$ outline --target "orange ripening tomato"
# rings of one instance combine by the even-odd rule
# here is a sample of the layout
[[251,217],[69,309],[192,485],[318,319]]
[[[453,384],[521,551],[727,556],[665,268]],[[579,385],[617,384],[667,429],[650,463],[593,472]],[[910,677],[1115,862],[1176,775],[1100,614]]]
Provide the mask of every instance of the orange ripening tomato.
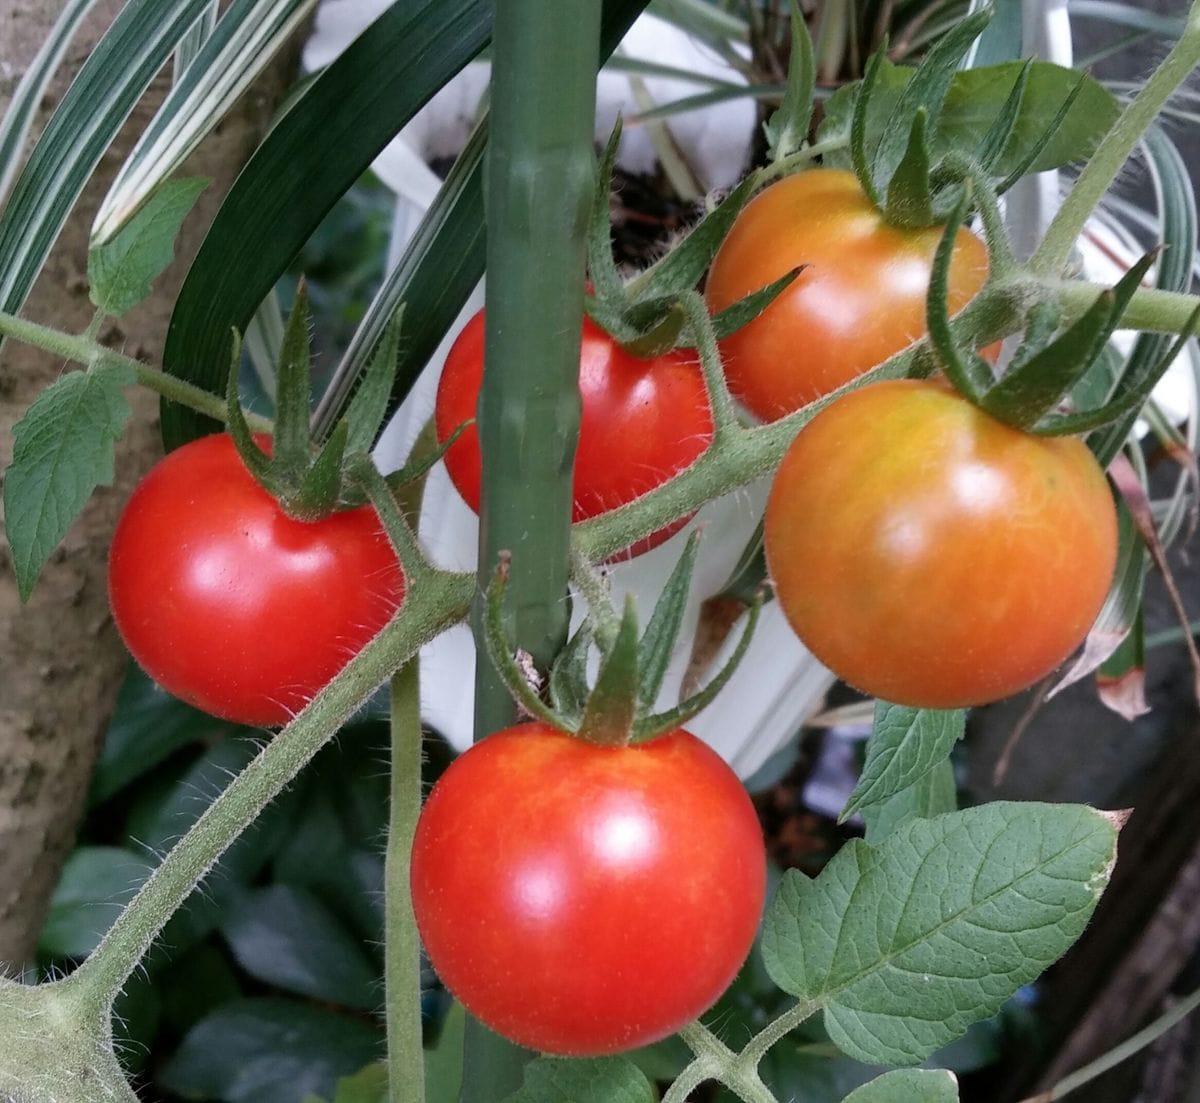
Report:
[[1080,439],[1032,436],[993,418],[942,383],[905,380],[872,384],[837,399],[800,431],[777,472],[764,517],[767,565],[782,607],[801,641],[843,680],[870,695],[898,704],[939,709],[983,704],[1018,692],[1053,671],[1083,641],[1110,589],[1117,553],[1117,515],[1104,473]]
[[762,833],[752,804],[737,776],[712,749],[681,728],[639,746],[598,746],[539,723],[528,723],[491,735],[453,762],[426,800],[415,835],[411,867],[413,906],[421,938],[437,974],[469,1011],[494,1030],[529,1048],[573,1057],[606,1054],[650,1044],[675,1032],[709,1008],[731,983],[752,945],[764,903],[766,864]]
[[[633,501],[686,469],[706,450],[712,439],[712,416],[703,379],[694,351],[674,350],[646,360],[632,355],[587,317],[583,321],[580,368],[582,410],[574,473],[573,523],[585,520]],[[484,367],[484,314],[481,310],[468,322],[449,353],[439,382],[434,419],[439,442],[444,443],[458,426],[475,415]],[[451,480],[468,505],[478,513],[480,501],[481,460],[477,427],[469,426],[444,456]],[[625,555],[636,555],[662,542],[687,523],[684,516],[630,548]]]
[[[803,264],[809,267],[760,315],[720,343],[730,391],[756,416],[768,422],[809,404],[892,356],[926,334],[926,300],[932,263],[944,229],[939,226],[914,230],[891,227],[869,200],[852,171],[815,169],[779,180],[753,199],[741,212],[715,258],[706,284],[706,300],[714,314]],[[987,247],[967,229],[959,231],[950,270],[948,308],[955,314],[983,287],[988,271]],[[984,352],[994,361],[998,345]]]

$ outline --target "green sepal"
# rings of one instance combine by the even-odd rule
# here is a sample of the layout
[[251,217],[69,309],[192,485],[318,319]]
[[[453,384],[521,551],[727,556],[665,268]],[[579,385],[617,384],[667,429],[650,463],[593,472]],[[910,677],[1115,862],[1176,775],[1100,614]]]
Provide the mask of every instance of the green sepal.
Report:
[[549,691],[551,702],[556,711],[576,726],[582,721],[589,692],[587,677],[587,659],[594,635],[591,619],[585,618],[553,663],[549,680]]
[[343,463],[346,454],[349,429],[348,420],[344,418],[337,423],[314,462],[309,466],[299,490],[292,496],[280,503],[288,515],[298,520],[311,521],[318,520],[330,514],[337,506],[342,495]]
[[509,576],[511,556],[505,551],[501,556],[485,596],[484,623],[484,639],[487,652],[495,670],[519,707],[531,717],[561,730],[575,730],[545,702],[530,683],[515,654],[504,623],[504,597]]
[[638,664],[640,672],[638,691],[638,704],[644,708],[653,707],[669,665],[686,609],[700,538],[700,532],[693,532],[689,538],[683,552],[662,590],[638,647]]
[[723,339],[747,324],[759,315],[785,290],[789,287],[808,265],[799,265],[778,279],[739,300],[722,310],[712,317],[713,330],[718,340]]
[[226,414],[227,428],[238,454],[255,480],[274,496],[278,497],[279,489],[271,457],[261,449],[255,440],[240,403],[239,386],[241,347],[241,337],[236,331],[232,331],[232,356],[227,378],[226,393]]
[[887,197],[883,214],[886,222],[899,228],[922,228],[932,225],[935,220],[930,178],[930,160],[926,132],[927,110],[919,106],[913,117],[906,150],[887,187]]
[[649,359],[663,355],[677,346],[686,321],[686,313],[680,303],[676,300],[651,328],[633,340],[620,342],[625,351],[636,357]]
[[602,298],[585,292],[583,303],[584,312],[589,319],[620,343],[634,342],[641,336],[641,332],[632,325],[627,318],[628,303],[618,304],[611,300]]
[[750,173],[717,206],[707,213],[671,251],[654,265],[630,281],[626,289],[638,302],[653,297],[673,296],[693,288],[708,269],[731,227],[750,197],[754,187],[755,175]]
[[950,269],[956,240],[971,200],[972,190],[968,181],[958,202],[947,221],[933,261],[927,298],[927,325],[931,345],[941,369],[953,386],[976,404],[995,381],[990,365],[973,351],[960,349],[952,333],[947,305]]
[[1072,108],[1086,86],[1087,74],[1082,73],[1052,119],[1042,132],[1039,138],[1027,152],[1025,156],[995,188],[996,194],[1002,195],[1033,169],[1038,159],[1049,145],[1065,122]]
[[750,605],[757,595],[763,594],[764,603],[772,599],[772,591],[762,589],[767,579],[763,523],[761,519],[743,549],[729,577],[716,596],[736,600],[746,605]]
[[1105,347],[1130,300],[1155,258],[1157,252],[1153,251],[1140,258],[1111,291],[1102,292],[1090,308],[1068,328],[1025,362],[1013,368],[982,397],[981,406],[995,417],[1021,428],[1029,429],[1050,412],[1087,372]]
[[610,204],[611,200],[613,167],[623,128],[622,117],[618,115],[597,170],[587,244],[588,273],[598,298],[617,304],[625,301],[622,282],[615,263],[612,249]]
[[1015,370],[1047,347],[1060,328],[1062,317],[1061,305],[1053,298],[1042,300],[1033,306],[1026,317],[1024,331],[1021,342],[1014,355],[1009,367],[1010,371]]
[[475,418],[469,418],[455,428],[445,441],[426,449],[422,449],[418,455],[414,449],[414,456],[407,464],[384,477],[389,488],[396,491],[421,479],[440,461],[468,428],[475,424]]
[[674,708],[655,714],[638,718],[634,724],[632,742],[637,743],[644,742],[678,728],[709,705],[718,695],[738,668],[745,654],[757,625],[763,601],[760,593],[749,607],[747,623],[738,644],[726,665],[706,686]]
[[889,43],[886,34],[877,51],[869,57],[854,104],[850,134],[850,150],[852,165],[861,187],[876,208],[881,207],[881,199],[875,180],[871,162],[866,149],[867,124],[871,97],[876,87],[881,66],[886,58]]
[[276,476],[280,485],[293,495],[302,484],[309,464],[311,440],[310,432],[311,366],[309,337],[310,315],[305,281],[301,279],[297,287],[294,303],[285,330],[278,369],[276,391],[276,410],[273,453]]
[[797,0],[790,0],[791,36],[791,51],[786,89],[782,104],[764,124],[770,160],[773,164],[798,151],[807,139],[812,116],[815,87],[815,66],[813,45],[806,21]]
[[[1091,431],[1112,423],[1125,414],[1132,420],[1136,416],[1165,372],[1182,353],[1188,341],[1195,337],[1200,327],[1200,307],[1196,308],[1188,320],[1182,332],[1151,370],[1138,379],[1131,381],[1128,376],[1122,378],[1113,397],[1097,409],[1047,417],[1037,424],[1036,431],[1042,435],[1075,435]],[[1106,465],[1114,457],[1101,455],[1097,457]],[[1127,431],[1119,436],[1122,440],[1128,435]]]
[[622,746],[629,744],[633,732],[638,693],[638,632],[636,604],[632,595],[628,595],[617,635],[601,666],[596,682],[587,701],[578,731],[581,737],[599,745]]
[[388,323],[349,405],[345,417],[348,427],[346,446],[347,452],[366,452],[372,448],[384,421],[397,369],[404,309],[403,303]]
[[989,174],[1002,156],[1008,144],[1019,118],[1033,63],[1031,58],[1022,67],[1003,105],[983,139],[977,157],[978,163],[985,174]]

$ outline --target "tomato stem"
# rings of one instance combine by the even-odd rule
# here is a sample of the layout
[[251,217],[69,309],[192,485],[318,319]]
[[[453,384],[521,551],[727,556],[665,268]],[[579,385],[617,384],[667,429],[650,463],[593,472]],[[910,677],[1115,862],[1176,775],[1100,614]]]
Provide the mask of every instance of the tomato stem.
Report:
[[586,602],[595,627],[595,638],[601,650],[607,653],[616,637],[621,624],[614,608],[608,581],[574,543],[571,552],[571,577]]
[[420,998],[420,941],[415,922],[410,883],[411,850],[421,807],[421,730],[418,658],[414,657],[393,676],[391,688],[391,774],[390,813],[385,869],[385,979],[389,1099],[406,1103],[422,1103],[424,1099],[423,1044]]
[[1193,0],[1186,18],[1183,34],[1137,95],[1125,108],[1086,164],[1056,214],[1030,262],[1031,270],[1040,275],[1056,275],[1061,273],[1084,226],[1111,186],[1139,141],[1175,91],[1200,62],[1200,0]]
[[[0,311],[0,336],[10,337],[70,361],[89,367],[101,362],[124,364],[135,372],[138,383],[166,398],[222,422],[226,420],[225,403],[223,399],[170,374],[150,367],[137,360],[103,346],[85,336],[73,335]],[[272,421],[247,411],[246,419],[253,431],[272,432]]]
[[740,427],[734,402],[727,386],[715,332],[703,298],[698,292],[688,291],[679,298],[687,317],[692,339],[696,344],[713,421],[713,438],[710,449],[737,431]]

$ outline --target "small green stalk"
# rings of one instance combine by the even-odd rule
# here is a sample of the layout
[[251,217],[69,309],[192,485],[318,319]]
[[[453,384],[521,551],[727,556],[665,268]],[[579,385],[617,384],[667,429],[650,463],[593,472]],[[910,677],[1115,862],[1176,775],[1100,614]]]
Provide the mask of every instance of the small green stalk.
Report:
[[392,1103],[422,1103],[425,1097],[420,990],[420,942],[415,923],[410,884],[411,849],[421,806],[421,728],[418,660],[415,656],[393,676],[391,692],[391,782],[389,827],[385,871],[386,898],[385,929],[385,985],[387,1012],[388,1093]]
[[[141,362],[107,348],[86,336],[76,336],[0,311],[0,336],[7,336],[65,359],[88,367],[103,361],[124,364],[136,374],[138,383],[168,399],[217,420],[224,421],[226,416],[225,403],[223,399],[167,373],[149,367]],[[246,419],[255,432],[272,432],[271,420],[247,412]]]
[[1193,0],[1187,16],[1183,34],[1134,100],[1129,103],[1088,161],[1054,218],[1030,262],[1031,269],[1039,275],[1056,276],[1063,271],[1071,252],[1087,221],[1103,198],[1143,135],[1176,90],[1200,62],[1200,0]]

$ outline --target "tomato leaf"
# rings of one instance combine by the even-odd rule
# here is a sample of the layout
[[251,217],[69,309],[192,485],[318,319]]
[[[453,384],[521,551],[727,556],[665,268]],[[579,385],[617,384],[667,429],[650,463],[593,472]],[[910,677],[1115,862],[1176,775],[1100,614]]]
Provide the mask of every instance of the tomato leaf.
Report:
[[164,1089],[192,1098],[217,1098],[233,1103],[291,1103],[310,1094],[331,1098],[339,1078],[354,1074],[379,1057],[383,1040],[380,1032],[362,1020],[283,998],[240,999],[217,1010],[190,1030],[172,1057],[160,1068],[157,1079]]
[[812,115],[815,86],[815,69],[813,45],[806,20],[796,0],[790,0],[791,28],[791,48],[786,89],[782,104],[764,125],[771,163],[778,162],[799,150],[807,138]]
[[300,887],[279,883],[243,894],[232,903],[222,921],[221,930],[240,966],[252,977],[290,993],[366,1011],[375,1010],[379,1001],[379,975],[359,942],[318,899]]
[[639,684],[638,703],[645,708],[653,707],[670,663],[689,597],[691,582],[700,540],[700,532],[694,532],[689,538],[683,552],[662,590],[640,642],[638,650]]
[[880,802],[863,808],[861,814],[865,824],[867,842],[875,845],[914,817],[927,819],[958,810],[957,789],[952,763],[947,758],[940,761],[917,781]]
[[877,701],[875,708],[874,729],[868,744],[866,760],[859,780],[838,820],[842,823],[851,815],[869,806],[878,804],[920,781],[939,763],[945,760],[965,729],[965,711],[918,709]]
[[576,1060],[542,1057],[526,1065],[524,1082],[521,1088],[503,1103],[656,1103],[657,1093],[645,1075],[630,1061],[623,1057]]
[[1081,806],[999,802],[930,819],[912,820],[875,847],[856,840],[844,846],[814,881],[788,870],[766,916],[763,940],[764,961],[772,979],[793,996],[821,1005],[830,1037],[847,1055],[870,1064],[916,1064],[963,1033],[972,1022],[994,1015],[1011,995],[1062,955],[1082,932],[1110,876],[1116,854],[1117,816]]
[[944,1069],[930,1070],[900,1070],[886,1073],[853,1091],[843,1099],[842,1103],[957,1103],[959,1098],[957,1077],[951,1072]]
[[27,600],[40,573],[56,545],[62,540],[98,485],[111,485],[114,475],[114,446],[132,412],[122,390],[137,380],[131,366],[104,361],[86,371],[69,373],[40,393],[14,428],[13,458],[4,476],[5,524],[21,601]]
[[150,198],[138,213],[114,236],[104,244],[90,250],[88,257],[88,274],[91,301],[106,315],[122,315],[151,294],[153,281],[169,266],[174,257],[175,241],[185,219],[210,181],[202,177],[167,181]]

